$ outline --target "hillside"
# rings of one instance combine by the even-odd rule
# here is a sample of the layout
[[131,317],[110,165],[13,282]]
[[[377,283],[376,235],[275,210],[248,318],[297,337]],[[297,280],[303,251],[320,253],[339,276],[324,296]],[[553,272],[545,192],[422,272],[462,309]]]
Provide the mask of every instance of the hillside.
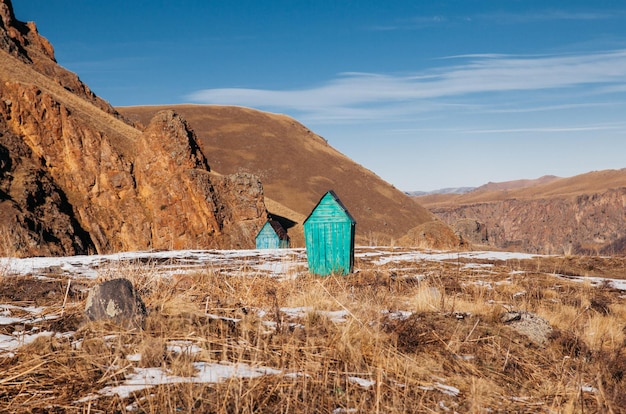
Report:
[[[365,168],[338,152],[323,139],[290,117],[240,107],[205,105],[178,105],[174,106],[121,107],[116,109],[127,118],[139,124],[144,124],[159,110],[170,109],[183,116],[194,130],[209,157],[212,170],[224,174],[243,172],[256,174],[263,183],[266,200],[275,206],[269,212],[286,218],[295,225],[289,231],[296,245],[302,246],[301,224],[324,193],[332,188],[336,192],[357,222],[357,243],[366,244],[397,243],[409,230],[433,221],[433,216],[409,197]],[[450,247],[457,241],[443,234],[444,244]]]
[[626,254],[626,218],[624,214],[626,203],[626,169],[597,171],[566,178],[553,178],[525,182],[531,184],[519,188],[503,185],[484,186],[474,191],[459,195],[442,194],[416,197],[417,201],[453,227],[468,241],[496,247],[538,253],[583,253]]
[[224,247],[253,247],[255,234],[266,219],[262,186],[257,177],[244,174],[223,176],[211,173],[205,155],[193,132],[183,119],[171,112],[157,113],[141,131],[122,118],[108,103],[94,95],[78,77],[57,64],[51,44],[38,33],[34,23],[23,23],[16,19],[11,2],[0,0],[0,192],[0,254],[24,256],[106,253],[127,250]]

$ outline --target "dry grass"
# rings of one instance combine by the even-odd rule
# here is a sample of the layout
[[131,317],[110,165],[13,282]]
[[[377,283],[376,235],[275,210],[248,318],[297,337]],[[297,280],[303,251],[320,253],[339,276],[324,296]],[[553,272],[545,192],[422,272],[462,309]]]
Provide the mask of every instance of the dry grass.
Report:
[[[18,349],[13,356],[0,357],[0,405],[2,412],[126,412],[127,408],[146,413],[180,412],[341,413],[505,412],[626,413],[626,365],[625,336],[626,306],[622,294],[612,289],[560,280],[541,272],[510,272],[519,268],[515,263],[488,263],[489,267],[467,268],[461,263],[414,262],[396,266],[376,266],[365,260],[358,261],[359,272],[345,277],[318,277],[302,274],[281,280],[268,277],[230,276],[213,269],[167,278],[155,277],[150,265],[122,271],[140,291],[150,312],[143,332],[102,323],[82,323],[81,315],[84,297],[78,293],[69,296],[63,318],[41,324],[40,329],[75,333],[65,336],[44,336]],[[251,378],[228,378],[220,382],[163,384],[131,393],[128,398],[97,393],[105,388],[117,385],[142,368],[160,367],[170,374],[188,378],[196,374],[197,362],[246,365],[273,368],[277,373]],[[532,312],[549,321],[554,331],[545,345],[539,345],[500,321],[501,312],[514,309]],[[41,299],[40,304],[53,305],[63,299],[64,281],[55,282],[55,294]],[[5,277],[0,282],[5,299],[20,285]],[[196,346],[195,352],[171,348],[180,343]],[[103,271],[102,279],[117,276]]]

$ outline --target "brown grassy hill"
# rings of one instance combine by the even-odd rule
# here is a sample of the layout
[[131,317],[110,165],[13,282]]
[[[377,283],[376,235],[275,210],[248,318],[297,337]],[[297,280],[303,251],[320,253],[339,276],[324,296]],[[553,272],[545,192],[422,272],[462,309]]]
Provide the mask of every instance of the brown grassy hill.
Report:
[[506,190],[511,190],[532,187],[548,183],[559,179],[559,177],[551,175],[547,175],[536,179],[523,179],[510,181],[500,182],[490,182],[479,187],[474,190],[476,191],[483,191]]
[[433,220],[433,216],[409,197],[365,168],[351,160],[333,148],[323,139],[292,118],[242,107],[197,105],[178,105],[158,107],[122,107],[116,109],[134,122],[145,123],[158,111],[168,108],[182,115],[189,123],[202,143],[212,170],[225,174],[240,172],[249,172],[258,175],[263,184],[268,206],[273,205],[269,212],[285,217],[296,224],[290,234],[295,235],[295,244],[302,243],[300,226],[324,193],[331,189],[335,191],[357,221],[357,243],[373,244],[397,241],[411,229]]

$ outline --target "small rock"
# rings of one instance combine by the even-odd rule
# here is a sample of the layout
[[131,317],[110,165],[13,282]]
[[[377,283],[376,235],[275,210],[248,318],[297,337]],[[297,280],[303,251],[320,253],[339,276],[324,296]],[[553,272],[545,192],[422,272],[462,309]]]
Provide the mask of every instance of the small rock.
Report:
[[147,313],[146,308],[138,293],[130,281],[126,279],[120,278],[106,281],[96,286],[90,290],[86,303],[85,312],[88,319],[92,321],[107,320],[131,328],[143,328]]
[[534,343],[541,346],[545,345],[553,329],[547,321],[537,315],[530,312],[520,311],[509,311],[501,315],[501,321],[506,324],[519,333],[525,335]]

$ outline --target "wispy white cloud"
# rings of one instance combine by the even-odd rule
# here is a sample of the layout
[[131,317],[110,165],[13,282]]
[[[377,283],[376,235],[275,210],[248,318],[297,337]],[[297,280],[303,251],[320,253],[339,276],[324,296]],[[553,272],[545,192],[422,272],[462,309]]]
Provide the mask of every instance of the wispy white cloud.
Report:
[[473,19],[496,21],[494,22],[510,24],[515,23],[521,24],[526,23],[566,20],[573,21],[589,21],[615,19],[624,16],[624,12],[620,10],[610,12],[582,11],[576,12],[565,10],[551,9],[533,12],[513,13],[492,13],[477,15]]
[[[600,94],[621,89],[626,78],[626,50],[616,50],[598,53],[570,55],[540,56],[517,56],[485,55],[467,56],[449,62],[463,62],[409,74],[343,73],[321,85],[295,90],[278,90],[226,88],[200,90],[189,95],[191,101],[201,103],[238,105],[281,111],[303,115],[308,119],[335,121],[361,119],[377,119],[403,114],[436,110],[446,103],[454,103],[455,98],[461,103],[473,103],[477,105],[485,102],[485,96],[523,91],[570,91],[579,89]],[[569,102],[553,103],[556,108]]]
[[377,31],[405,30],[415,30],[426,29],[447,24],[447,25],[456,24],[488,22],[499,24],[522,24],[563,21],[592,21],[616,19],[622,18],[626,15],[626,11],[619,9],[608,11],[576,11],[557,9],[546,9],[530,12],[526,11],[517,13],[507,12],[500,12],[482,13],[467,15],[439,15],[415,16],[407,18],[399,19],[389,24],[384,24],[376,26],[371,26],[367,29]]
[[576,103],[570,104],[566,103],[562,104],[541,106],[524,107],[514,108],[494,108],[486,109],[485,112],[496,113],[521,113],[536,112],[555,111],[577,109],[584,109],[615,106],[615,102],[590,102],[588,103]]
[[456,135],[457,134],[473,134],[478,135],[501,134],[553,133],[585,132],[602,131],[622,131],[626,133],[626,122],[608,122],[604,123],[554,126],[539,126],[511,128],[480,128],[452,127],[443,125],[439,127],[413,128],[395,128],[390,130],[395,134],[401,135],[402,134],[413,135],[417,133],[443,133]]
[[571,126],[553,127],[539,127],[517,128],[489,129],[484,129],[464,130],[463,133],[470,134],[505,134],[516,133],[558,133],[581,132],[603,131],[616,130],[625,130],[626,125],[606,124],[601,124],[599,125]]

